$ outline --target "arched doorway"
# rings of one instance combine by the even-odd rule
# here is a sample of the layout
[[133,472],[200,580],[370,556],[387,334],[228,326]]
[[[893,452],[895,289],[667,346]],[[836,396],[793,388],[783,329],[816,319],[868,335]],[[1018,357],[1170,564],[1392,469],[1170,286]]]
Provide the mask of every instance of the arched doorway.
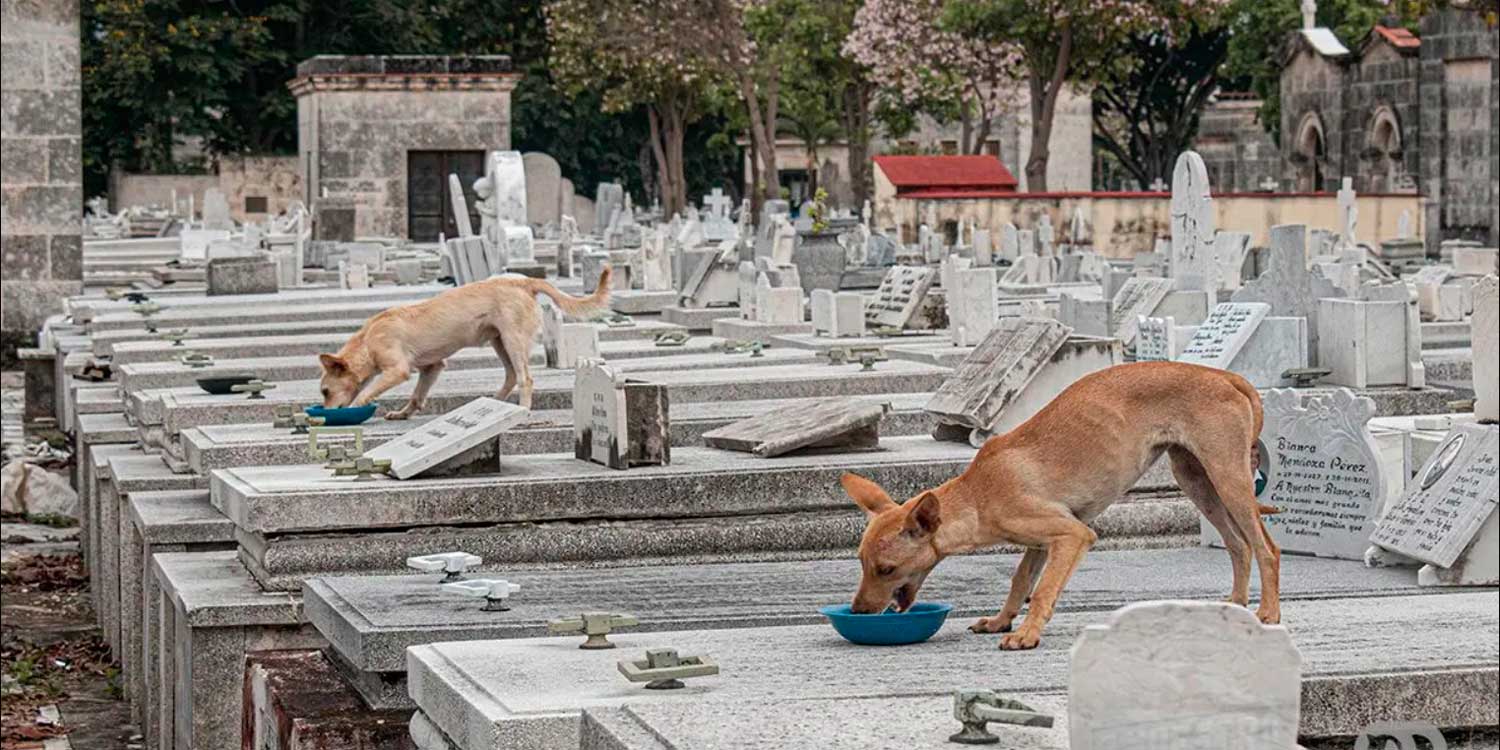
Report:
[[1399,188],[1404,170],[1402,156],[1402,138],[1399,122],[1394,111],[1389,106],[1381,106],[1374,114],[1366,131],[1366,142],[1362,155],[1366,163],[1365,173],[1368,177],[1366,190],[1370,192],[1391,192]]
[[1312,192],[1322,190],[1325,184],[1326,150],[1323,125],[1317,113],[1309,112],[1302,119],[1297,129],[1294,144],[1294,159],[1297,169],[1297,190],[1301,192]]

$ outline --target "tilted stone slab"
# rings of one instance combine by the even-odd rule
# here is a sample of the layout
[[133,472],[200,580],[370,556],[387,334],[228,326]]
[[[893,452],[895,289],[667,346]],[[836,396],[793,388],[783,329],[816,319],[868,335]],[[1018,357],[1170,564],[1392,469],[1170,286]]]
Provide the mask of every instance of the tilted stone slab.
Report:
[[1037,318],[1007,318],[1001,320],[935,393],[925,408],[945,421],[972,428],[987,429],[1048,363],[1070,334],[1071,328],[1056,321]]
[[1151,316],[1161,302],[1173,289],[1174,281],[1170,279],[1143,277],[1132,277],[1125,282],[1112,299],[1110,311],[1110,331],[1113,336],[1120,339],[1127,347],[1133,344],[1139,316]]
[[1482,524],[1497,512],[1497,496],[1500,488],[1500,429],[1493,425],[1468,424],[1457,426],[1424,464],[1409,484],[1405,493],[1385,512],[1371,537],[1373,543],[1440,568],[1450,568],[1473,541]]
[[[399,436],[364,454],[375,461],[390,461],[390,474],[400,479],[407,479],[442,466],[469,451],[493,442],[501,432],[527,418],[530,412],[521,406],[488,398],[479,398],[426,423],[414,426]],[[498,469],[498,455],[491,444],[489,455],[493,456],[494,469]]]
[[1177,358],[1181,361],[1223,369],[1227,369],[1255,333],[1261,322],[1270,312],[1270,305],[1263,303],[1241,303],[1230,302],[1217,305],[1204,322],[1198,326],[1190,340]]
[[876,449],[879,443],[879,426],[888,406],[875,400],[833,398],[810,404],[792,404],[704,433],[703,440],[709,447],[747,452],[763,457],[774,457],[805,448],[831,449],[841,452]]
[[876,292],[865,309],[866,323],[873,327],[903,328],[910,320],[922,302],[936,277],[935,269],[924,266],[898,266],[889,269]]
[[[1067,689],[1068,649],[1084,626],[1106,621],[1106,612],[1062,613],[1051,621],[1039,649],[1012,653],[995,648],[996,637],[967,634],[963,619],[952,619],[927,644],[901,650],[903,669],[893,674],[888,649],[850,647],[826,625],[610,635],[620,648],[607,651],[581,651],[573,638],[447,643],[413,647],[408,653],[408,690],[424,715],[462,750],[578,747],[580,711],[626,704],[699,705],[706,699],[732,700],[751,706],[768,700],[873,699],[898,691],[905,696],[949,696],[954,689],[975,686],[975,675],[987,675],[983,686],[1006,693],[1057,692]],[[1488,593],[1286,602],[1282,618],[1302,654],[1304,678],[1339,675],[1348,681],[1363,676],[1468,669],[1493,673],[1500,650],[1494,635],[1500,624],[1500,600]],[[680,654],[712,656],[723,672],[672,691],[645,691],[624,682],[613,670],[616,659],[639,656],[647,648],[676,648]],[[1478,716],[1494,714],[1497,699],[1466,695]],[[803,720],[803,712],[762,716],[767,726]],[[1408,649],[1413,636],[1433,645],[1430,649]]]

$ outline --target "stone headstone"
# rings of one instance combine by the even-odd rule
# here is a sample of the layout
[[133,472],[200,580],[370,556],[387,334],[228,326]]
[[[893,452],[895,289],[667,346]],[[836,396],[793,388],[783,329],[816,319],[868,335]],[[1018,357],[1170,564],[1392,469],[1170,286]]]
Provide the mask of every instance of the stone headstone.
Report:
[[1307,319],[1310,350],[1308,360],[1311,365],[1317,365],[1318,300],[1330,297],[1344,297],[1344,293],[1319,272],[1308,270],[1307,233],[1304,225],[1278,225],[1271,228],[1269,266],[1263,274],[1247,283],[1230,298],[1236,302],[1263,302],[1271,305],[1271,315],[1281,317],[1302,317]]
[[1111,321],[1110,328],[1113,337],[1118,338],[1127,348],[1133,344],[1136,332],[1135,327],[1140,316],[1150,317],[1157,307],[1173,289],[1173,279],[1147,277],[1132,277],[1126,281],[1111,300]]
[[223,192],[217,188],[207,188],[204,193],[202,212],[202,228],[212,230],[233,230],[234,224],[227,199]]
[[670,436],[667,389],[662,386],[631,381],[607,366],[603,360],[589,359],[579,362],[576,372],[573,402],[575,442],[575,458],[625,470],[636,465],[670,463]]
[[208,261],[206,271],[206,293],[211,296],[222,295],[275,293],[279,288],[279,276],[276,262],[268,256],[262,254],[250,257],[215,258]]
[[777,266],[790,266],[793,262],[797,238],[796,230],[792,224],[785,216],[779,215],[773,217],[773,229],[770,257],[773,264]]
[[988,267],[994,265],[993,250],[990,230],[975,227],[972,238],[973,259],[975,267]]
[[969,269],[957,269],[951,272],[946,295],[950,331],[957,346],[970,346],[986,338],[1000,318],[997,294],[995,268],[973,268]]
[[1397,229],[1397,240],[1405,240],[1411,238],[1412,234],[1412,229],[1411,222],[1412,216],[1409,209],[1404,209],[1398,218]]
[[[643,233],[643,244],[641,250],[643,289],[647,291],[668,291],[673,290],[672,255],[669,249],[670,240],[664,231],[652,232],[649,237]],[[680,245],[685,248],[690,245]]]
[[756,282],[755,320],[762,323],[777,324],[802,323],[804,319],[802,290],[800,286],[787,286],[781,287],[773,286],[765,273],[759,273]]
[[208,259],[208,248],[211,243],[225,241],[231,237],[228,230],[212,229],[183,229],[179,235],[180,251],[180,257],[185,260],[192,261],[203,261]]
[[1018,230],[1012,222],[1006,222],[1002,227],[1000,237],[999,258],[1014,262],[1020,255],[1020,243]]
[[1357,388],[1408,384],[1407,302],[1401,301],[1380,301],[1328,298],[1319,300],[1317,347],[1319,365],[1332,371],[1324,380],[1329,383]]
[[563,313],[552,303],[545,301],[540,303],[542,319],[541,337],[546,367],[557,369],[572,369],[583,359],[599,358],[598,328],[590,323],[566,323]]
[[1262,321],[1270,312],[1270,305],[1263,303],[1240,303],[1228,302],[1217,305],[1196,331],[1179,356],[1180,361],[1224,369],[1228,369],[1245,346],[1255,334]]
[[338,271],[341,284],[341,288],[350,290],[370,288],[371,284],[369,267],[361,263],[352,262],[346,259],[339,261],[339,267]]
[[[545,153],[531,152],[522,155],[527,213],[525,222],[535,226],[557,223],[561,218],[562,194],[562,177],[560,165],[554,158]],[[571,189],[567,194],[571,197]]]
[[1340,248],[1355,248],[1358,244],[1356,235],[1358,218],[1358,210],[1356,200],[1356,195],[1351,177],[1343,177],[1340,190],[1336,194],[1337,202],[1340,212],[1341,230],[1338,242]]
[[[1361,561],[1386,492],[1378,450],[1366,424],[1376,411],[1373,401],[1341,388],[1328,395],[1303,397],[1294,389],[1272,389],[1263,396],[1265,425],[1256,447],[1258,455],[1257,501],[1280,510],[1263,518],[1270,535],[1284,551]],[[1221,545],[1218,534],[1206,521],[1202,522],[1204,540]]]
[[1202,159],[1196,152],[1186,151],[1179,155],[1173,171],[1171,205],[1171,272],[1179,290],[1217,291],[1219,270],[1214,253],[1214,212],[1206,168]]
[[1214,234],[1213,256],[1217,265],[1217,282],[1220,289],[1233,291],[1239,289],[1243,285],[1242,272],[1245,260],[1250,248],[1251,235],[1245,232],[1221,231]]
[[1496,513],[1500,479],[1500,431],[1495,425],[1466,424],[1454,428],[1411,480],[1404,495],[1392,504],[1380,521],[1370,541],[1377,545],[1439,568],[1451,568],[1475,539],[1482,525]]
[[595,233],[602,235],[605,228],[614,223],[617,214],[624,208],[624,189],[619,183],[601,182],[596,186],[596,195],[594,200],[595,220],[593,225]]
[[1172,316],[1155,317],[1139,316],[1137,324],[1136,361],[1172,361],[1177,353],[1174,346],[1175,320]]
[[866,322],[873,327],[904,328],[924,299],[935,278],[935,270],[925,266],[892,266],[887,272],[869,305],[866,309]]
[[1218,748],[1281,750],[1296,747],[1300,720],[1301,688],[1301,657],[1285,626],[1265,626],[1246,608],[1223,602],[1160,601],[1131,604],[1113,613],[1106,624],[1086,626],[1071,651],[1068,703],[1069,746],[1073,750],[1180,750]]
[[1033,318],[1003,318],[959,365],[925,405],[925,410],[936,415],[944,422],[970,428],[987,429],[997,420],[1005,408],[1046,365],[1071,332],[1069,328],[1054,320]]
[[1495,276],[1488,276],[1477,281],[1473,288],[1474,310],[1471,320],[1471,342],[1473,355],[1472,376],[1475,395],[1474,413],[1478,420],[1492,423],[1500,420],[1500,280]]
[[857,337],[865,334],[864,296],[856,292],[835,292],[825,289],[814,289],[811,294],[811,314],[815,334],[833,337]]
[[450,174],[448,184],[450,195],[450,199],[454,213],[457,228],[460,237],[470,237],[474,235],[466,197],[460,179],[457,174]]
[[817,449],[821,452],[846,452],[876,450],[879,442],[879,424],[889,405],[866,399],[849,399],[840,397],[827,399],[811,404],[798,404],[777,409],[703,433],[704,444],[713,448],[750,452],[762,457],[773,457],[804,449]]
[[496,440],[500,433],[524,420],[530,412],[521,406],[482,396],[437,418],[416,426],[399,436],[366,453],[369,458],[391,460],[390,473],[399,479],[407,479],[422,475],[434,476],[458,473],[494,473],[499,471],[498,447]]
[[490,175],[493,180],[495,207],[494,214],[504,226],[528,226],[527,185],[527,176],[522,155],[516,151],[495,151],[490,154]]
[[1035,232],[1038,256],[1049,257],[1055,254],[1055,233],[1050,214],[1043,214],[1039,220]]

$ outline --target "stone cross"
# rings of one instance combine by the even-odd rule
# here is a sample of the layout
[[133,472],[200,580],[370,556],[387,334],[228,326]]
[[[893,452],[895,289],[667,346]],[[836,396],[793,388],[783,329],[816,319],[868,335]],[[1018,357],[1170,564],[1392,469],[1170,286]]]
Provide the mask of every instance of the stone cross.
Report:
[[1301,0],[1300,7],[1302,18],[1302,29],[1316,29],[1316,17],[1317,5],[1316,0]]
[[1273,176],[1268,176],[1259,183],[1260,190],[1264,192],[1274,192],[1279,188],[1279,183]]
[[711,193],[703,199],[704,205],[712,215],[728,219],[730,213],[730,209],[732,205],[732,199],[723,193],[722,189],[717,187],[712,189]]
[[1168,188],[1168,184],[1159,176],[1149,185],[1149,190],[1155,192],[1165,192]]
[[1341,233],[1340,244],[1345,248],[1353,248],[1357,246],[1356,232],[1358,217],[1358,211],[1356,201],[1356,192],[1352,188],[1352,177],[1343,177],[1341,189],[1337,193],[1337,200],[1341,217]]
[[1185,151],[1178,158],[1174,168],[1171,199],[1171,274],[1177,280],[1177,290],[1216,292],[1218,287],[1218,268],[1214,253],[1214,211],[1205,164],[1197,152]]

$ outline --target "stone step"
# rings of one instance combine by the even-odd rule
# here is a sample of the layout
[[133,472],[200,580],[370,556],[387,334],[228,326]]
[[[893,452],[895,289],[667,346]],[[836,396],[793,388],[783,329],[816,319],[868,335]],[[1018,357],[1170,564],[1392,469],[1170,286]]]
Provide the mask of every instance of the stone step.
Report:
[[[445,643],[412,647],[408,652],[408,689],[422,716],[461,750],[580,747],[580,711],[621,706],[663,705],[713,723],[718,700],[758,709],[761,736],[806,734],[822,727],[799,728],[800,724],[842,723],[841,706],[854,699],[885,704],[884,716],[897,715],[887,696],[944,698],[957,689],[985,687],[1007,695],[1064,692],[1068,686],[1069,649],[1083,627],[1107,622],[1107,612],[1060,612],[1049,625],[1039,648],[1021,652],[998,651],[995,637],[967,634],[965,618],[951,618],[933,639],[919,646],[892,648],[852,647],[825,625],[615,634],[616,650],[582,651],[572,637]],[[1451,726],[1491,725],[1497,712],[1496,688],[1500,599],[1491,591],[1406,596],[1327,598],[1285,602],[1283,620],[1301,654],[1303,680],[1328,682],[1308,708],[1303,727],[1322,734],[1349,735],[1363,728],[1347,725],[1375,713],[1392,720],[1410,720],[1411,712],[1442,704],[1441,723]],[[708,656],[722,668],[720,675],[693,679],[682,690],[648,691],[624,681],[615,668],[619,659],[640,657],[646,648],[674,648],[683,656]],[[1436,692],[1413,693],[1415,685]]]
[[[194,473],[207,474],[214,470],[241,467],[307,463],[307,435],[260,424],[214,425],[184,430],[179,441],[183,458]],[[672,446],[702,446],[701,434],[735,421],[800,402],[813,403],[821,399],[782,399],[678,403],[672,408],[671,441]],[[572,451],[574,441],[572,409],[534,411],[528,424],[502,433],[499,439],[501,456]],[[891,408],[881,422],[881,435],[888,437],[930,434],[936,422],[923,408],[931,393],[897,394],[865,397],[890,404]],[[363,437],[367,451],[442,415],[426,413],[405,421],[374,420],[366,424]],[[333,433],[320,439],[320,443],[353,445],[350,437]]]

